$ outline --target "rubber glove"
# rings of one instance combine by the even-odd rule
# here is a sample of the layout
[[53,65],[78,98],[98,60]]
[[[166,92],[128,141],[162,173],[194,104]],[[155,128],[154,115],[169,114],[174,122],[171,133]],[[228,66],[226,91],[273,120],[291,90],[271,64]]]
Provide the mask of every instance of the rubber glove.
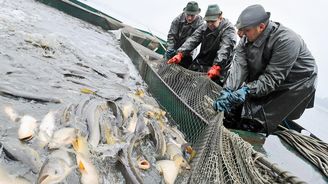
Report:
[[246,86],[243,87],[235,91],[230,90],[225,88],[221,91],[219,98],[214,102],[213,106],[214,110],[222,112],[231,112],[231,109],[235,106],[241,105],[246,99],[246,97],[249,92],[249,88]]
[[207,73],[208,77],[212,79],[216,77],[220,76],[221,67],[217,65],[213,65]]
[[232,92],[228,98],[227,98],[230,103],[234,106],[239,105],[243,103],[244,103],[245,100],[247,95],[249,92],[249,88],[246,86],[245,86],[241,88],[236,91]]
[[165,54],[165,58],[167,59],[171,59],[176,53],[176,50],[174,49],[168,49]]
[[229,101],[228,102],[228,97],[230,96],[233,91],[227,88],[223,88],[223,90],[221,91],[219,96],[217,100],[215,101],[214,101],[213,105],[213,109],[217,111],[223,112],[224,111],[230,111],[231,107]]
[[179,53],[177,54],[169,60],[168,61],[167,63],[169,64],[173,64],[173,63],[177,64],[180,63],[183,57],[183,54],[181,52],[177,52]]

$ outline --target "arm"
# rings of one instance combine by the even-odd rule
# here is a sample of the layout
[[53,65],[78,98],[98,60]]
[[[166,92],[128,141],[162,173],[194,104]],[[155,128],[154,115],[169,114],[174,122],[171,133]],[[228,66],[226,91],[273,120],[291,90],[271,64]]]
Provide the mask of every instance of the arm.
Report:
[[259,97],[264,96],[268,94],[278,88],[282,82],[286,79],[290,71],[297,59],[299,54],[300,46],[299,38],[297,36],[290,38],[283,37],[278,39],[273,47],[272,56],[263,74],[259,76],[258,80],[248,83],[247,86],[250,90],[250,96]]
[[221,38],[220,44],[220,48],[217,52],[217,55],[213,63],[214,65],[218,65],[224,68],[227,66],[230,66],[228,62],[229,62],[229,58],[230,58],[234,48],[236,44],[236,39],[237,41],[235,29],[232,27],[228,27],[224,32]]
[[172,21],[170,29],[168,33],[167,40],[167,50],[174,49],[174,46],[176,42],[176,35],[178,34],[179,18],[181,16],[176,17],[173,21]]
[[185,54],[185,53],[189,53],[193,50],[201,43],[202,39],[203,32],[206,30],[207,26],[206,24],[203,24],[195,30],[193,34],[188,38],[178,50],[178,52],[181,52]]
[[245,46],[245,42],[246,38],[245,37],[241,39],[236,49],[236,52],[229,71],[228,77],[226,82],[225,87],[230,89],[232,90],[236,90],[246,81],[248,74],[248,70],[246,57]]

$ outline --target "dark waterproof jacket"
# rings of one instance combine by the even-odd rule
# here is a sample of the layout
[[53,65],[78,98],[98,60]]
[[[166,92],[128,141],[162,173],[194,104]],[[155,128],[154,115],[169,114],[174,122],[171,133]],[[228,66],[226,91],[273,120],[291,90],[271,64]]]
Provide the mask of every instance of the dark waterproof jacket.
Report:
[[167,50],[173,49],[176,50],[186,41],[189,36],[191,36],[194,31],[199,27],[205,23],[202,17],[198,15],[197,14],[195,19],[192,23],[188,24],[186,18],[186,14],[182,13],[172,21],[170,29],[168,34],[167,41],[168,47],[167,45]]
[[266,28],[256,41],[252,43],[248,42],[246,36],[241,39],[236,49],[236,54],[230,72],[229,76],[226,82],[226,87],[235,90],[239,88],[244,82],[249,87],[250,91],[249,96],[243,107],[242,116],[245,118],[254,119],[262,123],[269,133],[273,132],[279,123],[286,119],[292,120],[297,119],[301,116],[305,109],[313,106],[315,90],[315,83],[317,76],[317,66],[313,57],[301,37],[291,30],[276,22],[269,22]]
[[236,31],[232,23],[228,21],[228,19],[223,18],[220,24],[216,30],[212,31],[208,28],[206,24],[198,28],[187,40],[178,50],[179,51],[184,53],[184,54],[188,53],[197,47],[201,43],[200,51],[193,63],[199,64],[208,69],[215,64],[221,66],[221,75],[225,78],[226,73],[230,66],[233,57],[233,53],[237,38]]

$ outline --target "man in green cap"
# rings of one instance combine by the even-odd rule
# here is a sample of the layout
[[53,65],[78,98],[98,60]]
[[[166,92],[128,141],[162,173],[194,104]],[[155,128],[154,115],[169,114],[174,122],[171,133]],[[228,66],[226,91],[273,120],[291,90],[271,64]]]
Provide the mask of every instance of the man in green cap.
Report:
[[278,124],[297,119],[301,116],[305,109],[313,107],[315,92],[315,86],[317,75],[317,66],[314,58],[304,42],[300,36],[288,28],[277,22],[269,21],[270,13],[265,11],[261,5],[252,5],[243,10],[238,19],[236,26],[239,32],[242,37],[236,49],[236,53],[234,59],[226,84],[219,97],[213,105],[214,109],[225,112],[225,126],[229,128],[245,129],[250,131],[272,133],[277,129]]
[[201,44],[200,52],[197,56],[193,61],[189,69],[200,72],[207,72],[209,78],[210,78],[222,86],[226,79],[226,75],[231,63],[233,56],[233,52],[236,42],[237,38],[236,31],[232,23],[231,23],[226,19],[222,17],[222,12],[217,4],[209,5],[205,15],[205,19],[206,23],[198,28],[186,41],[178,50],[178,54],[172,58],[168,62],[169,64],[174,63],[178,63],[183,62],[182,59],[190,53],[194,49],[200,44]]
[[[203,19],[199,14],[201,10],[198,5],[198,3],[194,1],[189,1],[183,11],[184,12],[179,15],[172,21],[170,29],[167,38],[167,44],[168,42],[167,50],[165,55],[166,59],[169,59],[173,57],[176,53],[176,51],[186,40],[197,28],[203,24],[205,24]],[[180,64],[187,69],[191,63],[192,59],[192,53],[188,54],[184,59],[183,58],[184,62]]]

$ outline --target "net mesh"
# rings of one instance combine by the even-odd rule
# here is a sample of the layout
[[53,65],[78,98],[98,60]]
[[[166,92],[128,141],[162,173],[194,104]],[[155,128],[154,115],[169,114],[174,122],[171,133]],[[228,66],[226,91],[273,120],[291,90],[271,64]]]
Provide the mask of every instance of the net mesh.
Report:
[[194,143],[193,146],[197,153],[196,157],[192,162],[192,170],[181,175],[175,183],[305,183],[300,181],[295,177],[266,160],[262,154],[255,152],[250,144],[244,141],[237,135],[224,128],[222,121],[223,115],[214,111],[212,107],[212,102],[218,95],[222,88],[209,80],[205,74],[187,70],[177,65],[168,65],[155,55],[151,54],[147,49],[129,38],[128,34],[122,33],[120,42],[122,48],[128,55],[136,66],[144,80],[148,84],[148,88],[151,93],[160,103],[162,107],[166,109],[177,124],[179,129],[184,132],[188,141]]
[[[222,88],[207,78],[206,74],[192,71],[183,68],[177,65],[168,65],[164,63],[158,68],[158,73],[165,83],[192,109],[200,116],[205,119],[206,125],[203,130],[199,129],[200,135],[194,145],[194,149],[197,150],[197,156],[192,164],[192,171],[185,178],[182,183],[260,183],[297,183],[299,182],[285,181],[288,177],[278,174],[280,171],[274,171],[269,167],[259,161],[258,158],[263,158],[263,155],[255,152],[250,144],[241,139],[237,134],[231,132],[223,126],[223,113],[218,113],[211,107],[214,99],[217,97]],[[190,131],[196,127],[185,127],[184,132]]]

